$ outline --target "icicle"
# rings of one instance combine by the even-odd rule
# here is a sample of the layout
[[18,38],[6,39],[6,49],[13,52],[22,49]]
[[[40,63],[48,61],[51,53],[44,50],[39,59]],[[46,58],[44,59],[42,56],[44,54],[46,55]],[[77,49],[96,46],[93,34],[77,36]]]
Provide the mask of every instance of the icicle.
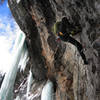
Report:
[[42,91],[41,98],[41,100],[54,100],[54,94],[53,83],[49,80],[48,80]]
[[20,69],[20,72],[25,70],[26,65],[29,60],[28,53],[28,51],[25,43],[24,42],[24,46],[23,50],[20,61],[19,65]]
[[15,100],[21,100],[19,96],[17,96]]
[[31,70],[30,70],[28,78],[27,91],[27,98],[28,96],[28,95],[30,91],[31,86],[33,81],[33,78]]
[[14,49],[15,53],[13,57],[13,61],[11,65],[11,68],[8,73],[7,71],[7,74],[6,74],[3,82],[1,87],[0,94],[0,100],[13,100],[13,90],[14,84],[18,69],[18,65],[21,57],[21,55],[23,51],[23,45],[25,40],[25,36],[22,32],[20,35],[19,33],[19,36],[16,41]]

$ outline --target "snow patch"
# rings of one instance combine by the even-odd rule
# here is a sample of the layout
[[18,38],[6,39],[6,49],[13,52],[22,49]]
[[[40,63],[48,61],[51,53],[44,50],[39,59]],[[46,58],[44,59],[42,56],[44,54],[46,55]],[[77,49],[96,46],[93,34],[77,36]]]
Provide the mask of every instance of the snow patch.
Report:
[[17,4],[22,0],[17,0],[17,2],[16,0]]

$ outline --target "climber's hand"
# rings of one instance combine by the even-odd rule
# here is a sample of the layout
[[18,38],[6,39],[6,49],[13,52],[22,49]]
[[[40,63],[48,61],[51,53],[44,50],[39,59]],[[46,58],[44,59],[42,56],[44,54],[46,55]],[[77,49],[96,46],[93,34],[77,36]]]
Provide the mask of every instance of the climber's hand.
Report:
[[56,39],[56,42],[61,42],[61,40],[58,36]]

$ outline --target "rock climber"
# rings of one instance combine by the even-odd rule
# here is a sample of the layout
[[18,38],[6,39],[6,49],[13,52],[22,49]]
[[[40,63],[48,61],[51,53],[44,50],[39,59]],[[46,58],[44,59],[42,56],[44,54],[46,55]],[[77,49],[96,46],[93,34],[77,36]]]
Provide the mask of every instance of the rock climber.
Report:
[[63,21],[56,22],[53,27],[53,33],[57,35],[58,39],[57,37],[57,41],[60,40],[65,41],[63,42],[68,42],[72,44],[77,47],[78,50],[84,62],[84,64],[88,64],[87,60],[86,59],[85,54],[83,52],[83,48],[81,44],[76,40],[69,35],[74,35],[81,32],[82,30],[82,29],[79,24],[75,25],[71,24],[68,20],[67,17],[63,17],[62,20]]

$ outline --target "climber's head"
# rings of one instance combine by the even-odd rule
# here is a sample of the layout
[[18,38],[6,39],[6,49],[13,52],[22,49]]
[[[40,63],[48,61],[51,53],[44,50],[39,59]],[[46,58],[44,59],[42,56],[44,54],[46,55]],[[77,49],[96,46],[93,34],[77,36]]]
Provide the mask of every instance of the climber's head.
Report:
[[66,18],[68,17],[63,17],[62,20],[57,22],[53,25],[52,30],[55,35],[58,35],[59,31],[60,32],[66,31],[67,26],[69,23],[68,19]]

